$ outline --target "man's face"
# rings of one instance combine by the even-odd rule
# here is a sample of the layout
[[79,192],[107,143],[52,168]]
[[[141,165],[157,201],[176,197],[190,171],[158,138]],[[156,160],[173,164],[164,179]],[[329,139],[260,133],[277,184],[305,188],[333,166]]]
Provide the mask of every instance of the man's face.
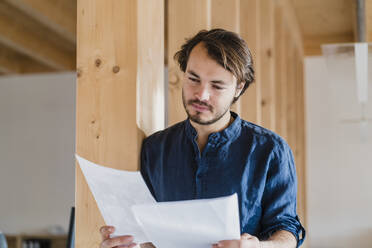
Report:
[[237,88],[237,82],[236,78],[232,73],[225,69],[215,61],[208,55],[207,50],[201,42],[193,48],[189,57],[186,70],[184,75],[184,79],[182,93],[183,104],[189,118],[198,124],[205,125],[213,124],[222,118],[230,110],[234,97],[237,97],[240,93],[243,86],[242,82]]

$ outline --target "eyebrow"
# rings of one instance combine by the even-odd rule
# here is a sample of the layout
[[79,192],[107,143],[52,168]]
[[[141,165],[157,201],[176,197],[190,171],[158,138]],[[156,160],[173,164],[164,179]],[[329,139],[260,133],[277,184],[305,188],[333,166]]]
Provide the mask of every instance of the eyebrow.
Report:
[[[200,79],[200,76],[198,74],[191,70],[187,70],[187,74],[188,73],[197,78]],[[221,80],[212,80],[211,82],[215,84],[219,84],[223,85],[227,84],[223,81]]]

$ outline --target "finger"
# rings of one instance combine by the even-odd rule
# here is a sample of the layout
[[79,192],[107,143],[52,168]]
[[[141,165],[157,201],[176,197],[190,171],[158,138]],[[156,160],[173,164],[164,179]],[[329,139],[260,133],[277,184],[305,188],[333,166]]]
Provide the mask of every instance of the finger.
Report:
[[253,238],[251,237],[255,237],[247,233],[243,233],[241,236],[242,241],[243,240],[247,240]]
[[122,245],[116,247],[118,248],[133,248],[138,244],[134,243],[129,244],[131,245]]
[[103,241],[101,247],[104,248],[111,248],[117,246],[123,245],[127,245],[127,246],[132,244],[134,237],[130,235],[126,235],[124,236],[119,236],[114,238],[110,238]]
[[222,240],[217,243],[217,246],[218,248],[223,247],[235,248],[239,248],[239,245],[240,241],[238,240]]
[[100,228],[100,232],[103,240],[105,240],[109,238],[110,238],[110,234],[114,232],[115,231],[115,227],[113,226],[103,226]]

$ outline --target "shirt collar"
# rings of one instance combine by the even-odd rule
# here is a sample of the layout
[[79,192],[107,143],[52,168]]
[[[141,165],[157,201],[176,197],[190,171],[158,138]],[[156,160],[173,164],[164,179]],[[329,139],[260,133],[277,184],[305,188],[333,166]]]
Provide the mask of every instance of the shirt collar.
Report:
[[[234,139],[240,134],[241,128],[241,120],[239,116],[234,112],[230,111],[231,114],[234,119],[234,120],[228,127],[223,130],[222,131],[210,134],[209,139],[213,140],[214,141],[225,141],[229,140]],[[185,120],[185,124],[186,134],[190,139],[194,140],[197,136],[197,132],[193,126],[191,124],[189,118]]]

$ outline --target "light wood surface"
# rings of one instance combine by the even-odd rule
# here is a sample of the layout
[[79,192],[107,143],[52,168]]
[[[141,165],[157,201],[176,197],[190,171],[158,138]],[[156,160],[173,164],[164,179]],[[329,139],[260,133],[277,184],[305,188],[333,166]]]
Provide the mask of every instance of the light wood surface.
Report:
[[[240,0],[233,0],[229,1],[221,0],[211,0],[211,28],[220,28],[238,33],[240,33]],[[231,106],[231,110],[235,112],[240,115],[241,113],[241,103],[239,99],[238,101]]]
[[274,39],[274,12],[274,2],[270,0],[261,0],[260,5],[260,26],[261,24],[260,33],[261,43],[260,52],[261,60],[260,62],[262,70],[260,72],[261,99],[262,117],[262,126],[271,130],[274,131],[276,127],[275,122],[276,121],[275,116],[275,63],[274,56],[275,58]]
[[168,126],[184,120],[186,116],[182,102],[182,80],[183,74],[179,69],[178,65],[173,58],[174,54],[180,49],[186,38],[190,38],[202,29],[210,29],[211,25],[211,4],[210,0],[190,0],[186,1],[182,0],[169,0],[168,3],[167,23],[168,35],[167,39],[168,49],[168,67],[169,71],[168,76],[169,80],[168,93]]
[[[50,31],[45,27],[40,27],[38,22],[28,16],[23,14],[20,10],[9,4],[3,1],[0,1],[0,43],[2,43],[14,50],[33,58],[39,62],[44,64],[53,69],[66,70],[75,70],[75,44],[68,42],[62,37],[55,34],[51,35]],[[15,15],[19,18],[14,18]]]
[[[79,155],[96,163],[118,169],[133,170],[138,170],[140,148],[145,129],[149,133],[162,126],[156,126],[152,120],[152,111],[164,117],[164,110],[156,110],[159,91],[163,89],[164,28],[163,17],[164,2],[159,0],[98,1],[78,0],[77,49],[77,63],[78,69],[76,123],[76,150]],[[76,247],[99,247],[100,239],[99,228],[104,222],[79,167],[76,168]],[[141,98],[136,97],[141,94]]]
[[260,78],[261,72],[261,57],[260,48],[261,44],[260,27],[260,0],[240,0],[240,34],[242,38],[246,41],[251,52],[253,58],[255,74],[255,79],[254,83],[249,86],[245,93],[241,96],[239,100],[240,104],[240,110],[242,119],[252,122],[256,124],[260,125],[262,120],[261,89],[261,83]]
[[47,0],[49,1],[41,0],[4,0],[9,4],[19,9],[23,12],[42,23],[42,25],[46,26],[55,31],[67,39],[75,45],[76,39],[76,1],[66,0]]

